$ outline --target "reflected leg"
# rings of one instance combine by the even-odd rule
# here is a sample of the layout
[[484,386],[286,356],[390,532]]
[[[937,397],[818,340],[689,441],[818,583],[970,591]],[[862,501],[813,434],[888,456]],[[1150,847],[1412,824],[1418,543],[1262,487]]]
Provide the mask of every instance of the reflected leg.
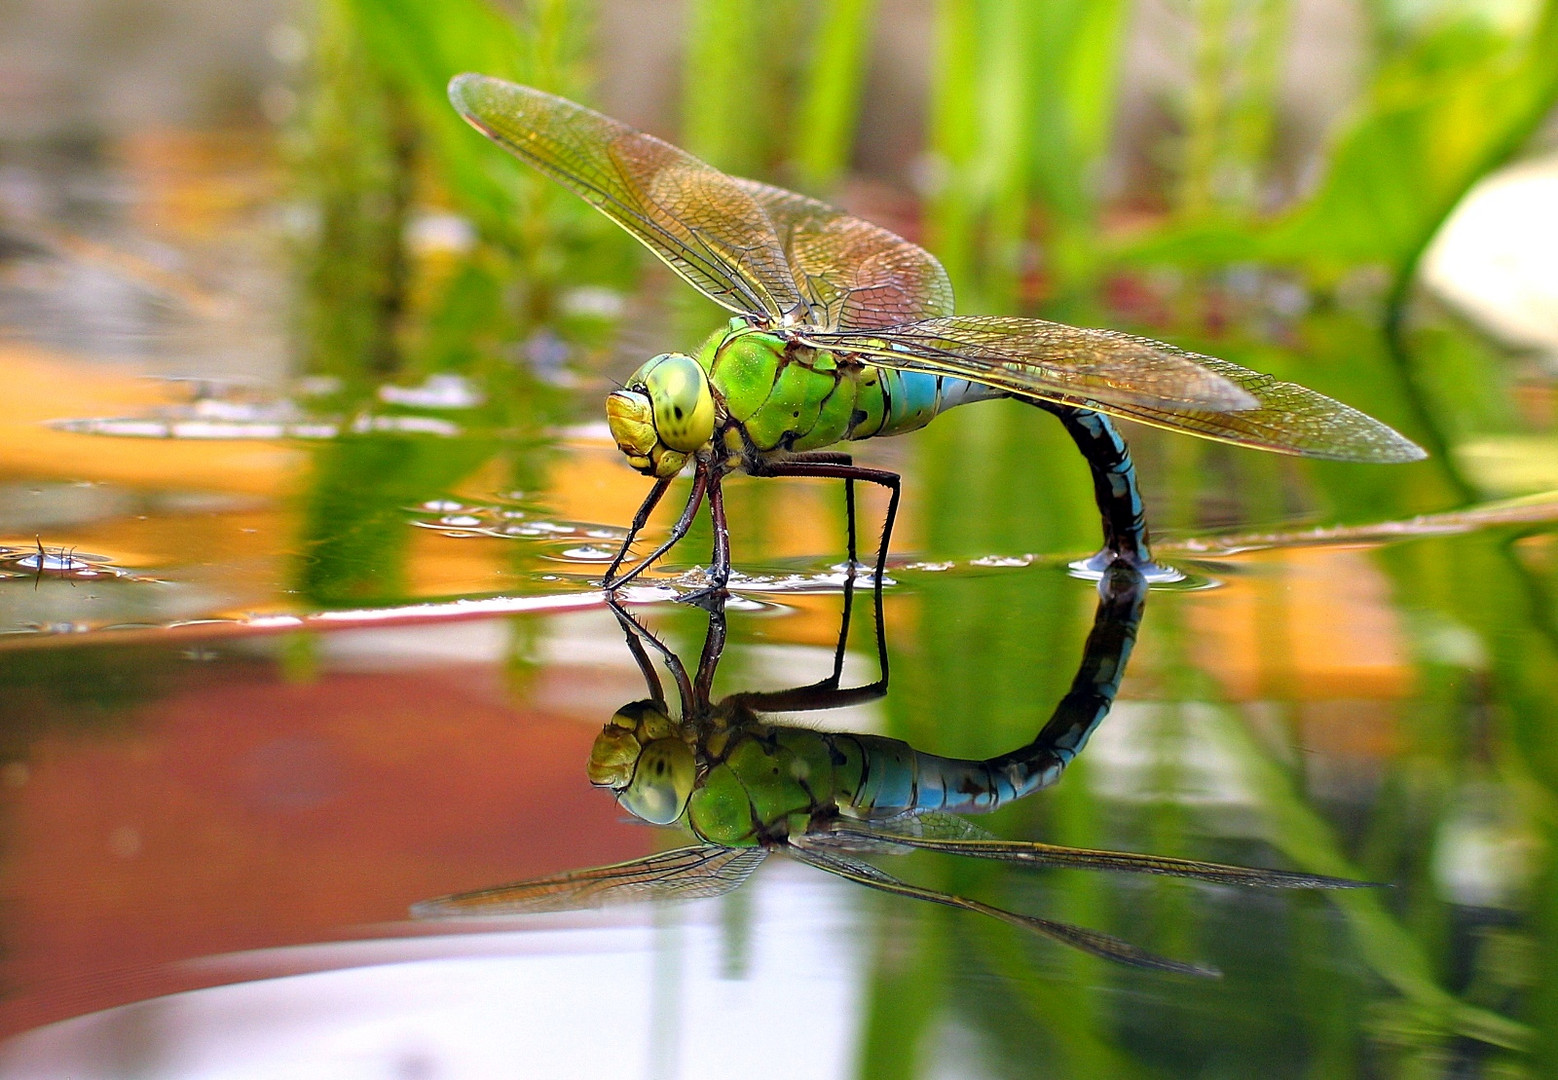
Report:
[[659,653],[676,682],[680,698],[681,716],[686,717],[697,704],[693,686],[679,657],[613,599],[608,597],[607,602],[625,633],[628,645],[655,701],[664,703],[660,682],[645,648],[645,643]]

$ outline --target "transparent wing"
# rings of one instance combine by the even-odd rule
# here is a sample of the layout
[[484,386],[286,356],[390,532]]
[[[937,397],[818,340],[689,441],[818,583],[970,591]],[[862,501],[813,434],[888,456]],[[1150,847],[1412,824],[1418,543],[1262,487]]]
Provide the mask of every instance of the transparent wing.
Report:
[[797,289],[811,307],[804,324],[830,330],[857,330],[888,327],[948,315],[953,313],[953,289],[944,268],[929,252],[887,230],[818,201],[780,188],[740,178],[734,182],[750,194],[766,212],[787,256]]
[[1413,461],[1426,456],[1421,449],[1386,425],[1357,410],[1296,384],[1286,383],[1226,361],[1188,352],[1167,344],[1113,331],[1078,328],[1044,321],[1002,317],[964,316],[928,320],[878,333],[865,331],[805,332],[802,338],[816,347],[863,354],[882,366],[954,376],[1030,397],[1089,408],[1157,426],[1260,449],[1310,457],[1378,463]]
[[908,884],[871,865],[837,852],[791,845],[786,851],[798,860],[861,885],[898,895],[982,914],[1043,935],[1095,956],[1130,966],[1198,977],[1217,977],[1221,974],[1214,968],[1181,962],[1161,957],[1110,935],[1038,917],[1019,914],[959,896]]
[[751,193],[730,177],[676,147],[563,98],[487,76],[463,74],[450,81],[451,104],[479,131],[577,194],[640,240],[693,286],[731,311],[779,322],[792,318],[805,308],[770,219]]
[[1160,408],[1228,410],[1254,407],[1258,402],[1233,382],[1208,370],[1199,357],[1160,343],[1107,330],[1085,329],[1040,320],[995,316],[956,316],[928,319],[879,331],[802,331],[803,341],[820,348],[865,355],[883,366],[959,377],[1020,395],[1104,409],[1111,405],[1148,405]]
[[1197,362],[1242,388],[1259,403],[1255,408],[1234,412],[1165,409],[1146,403],[1102,406],[1102,411],[1161,428],[1189,433],[1218,441],[1310,458],[1369,463],[1403,463],[1425,459],[1427,452],[1389,426],[1356,409],[1297,384],[1283,382],[1224,360],[1200,356]]
[[1133,853],[1071,848],[1029,841],[1014,841],[999,838],[955,815],[928,813],[864,826],[840,825],[828,833],[806,838],[860,850],[873,843],[1004,861],[1020,865],[1118,871],[1179,877],[1232,885],[1295,888],[1343,889],[1376,887],[1376,883],[1323,875],[1255,868]]
[[764,848],[729,848],[707,845],[681,848],[622,863],[432,899],[412,905],[412,915],[419,918],[445,918],[572,910],[614,903],[648,900],[688,900],[722,895],[743,883],[768,854]]

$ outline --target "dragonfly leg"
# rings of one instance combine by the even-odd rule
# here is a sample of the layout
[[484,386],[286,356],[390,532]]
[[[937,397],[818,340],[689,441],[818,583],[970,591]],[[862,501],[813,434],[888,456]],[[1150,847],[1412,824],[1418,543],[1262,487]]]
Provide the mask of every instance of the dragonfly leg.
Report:
[[[749,468],[753,475],[772,477],[815,477],[844,479],[848,485],[853,481],[871,482],[886,487],[891,494],[875,565],[876,582],[879,588],[885,573],[885,565],[891,534],[896,518],[901,492],[901,480],[898,474],[886,470],[866,467],[835,461],[827,461],[808,456],[766,463]],[[851,562],[854,562],[853,492],[851,486],[846,486],[846,493],[849,503]],[[841,454],[837,457],[848,459],[848,455]]]
[[613,578],[630,551],[631,546],[646,523],[651,513],[661,500],[671,484],[673,478],[668,477],[657,480],[634,516],[627,534],[617,554],[608,568],[603,578],[603,585],[610,589]]
[[627,642],[654,701],[663,706],[665,702],[663,691],[645,647],[646,643],[660,655],[675,680],[678,689],[682,716],[689,716],[695,700],[694,687],[679,657],[612,598],[608,597],[607,602],[625,633]]
[[1149,569],[1152,565],[1144,508],[1130,451],[1125,441],[1108,417],[1092,410],[1035,402],[1058,417],[1087,461],[1091,470],[1096,502],[1102,518],[1104,548],[1089,561],[1089,569],[1104,571],[1115,558],[1120,558],[1139,568]]
[[682,602],[706,606],[715,603],[723,604],[731,568],[728,522],[724,508],[722,488],[719,475],[710,475],[707,482],[707,491],[714,537],[710,571],[710,583],[705,587],[677,599]]
[[[707,490],[709,479],[706,468],[700,466],[694,477],[692,490],[684,510],[672,527],[668,539],[621,577],[613,578],[609,572],[602,584],[607,590],[619,588],[631,581],[662,556],[684,537],[687,532]],[[646,498],[646,503],[652,510],[653,504]],[[651,496],[658,502],[658,497],[651,491]]]
[[[853,484],[855,479],[850,476],[844,476],[848,562],[852,568],[857,564],[856,513]],[[819,450],[796,454],[788,459],[787,463],[827,464],[853,467],[853,456],[847,453],[838,451]]]

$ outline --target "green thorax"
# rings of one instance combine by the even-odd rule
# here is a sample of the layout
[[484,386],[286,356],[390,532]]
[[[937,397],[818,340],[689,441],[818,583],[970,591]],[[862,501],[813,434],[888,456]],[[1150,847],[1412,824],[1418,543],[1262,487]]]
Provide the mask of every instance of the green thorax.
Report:
[[969,385],[957,380],[887,369],[786,340],[780,335],[763,330],[738,317],[710,336],[694,357],[706,372],[725,413],[727,449],[760,455],[816,449],[842,441],[902,433],[924,426],[943,408],[956,403],[946,391]]

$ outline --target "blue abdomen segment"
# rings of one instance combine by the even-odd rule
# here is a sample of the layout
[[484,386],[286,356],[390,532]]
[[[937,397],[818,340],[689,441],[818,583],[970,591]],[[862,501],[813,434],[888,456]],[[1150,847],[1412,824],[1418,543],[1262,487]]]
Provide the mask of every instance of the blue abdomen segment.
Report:
[[1005,393],[986,386],[951,377],[919,372],[880,368],[881,389],[886,397],[886,416],[882,426],[874,435],[896,435],[924,427],[938,414],[958,405],[973,401],[1005,397]]

